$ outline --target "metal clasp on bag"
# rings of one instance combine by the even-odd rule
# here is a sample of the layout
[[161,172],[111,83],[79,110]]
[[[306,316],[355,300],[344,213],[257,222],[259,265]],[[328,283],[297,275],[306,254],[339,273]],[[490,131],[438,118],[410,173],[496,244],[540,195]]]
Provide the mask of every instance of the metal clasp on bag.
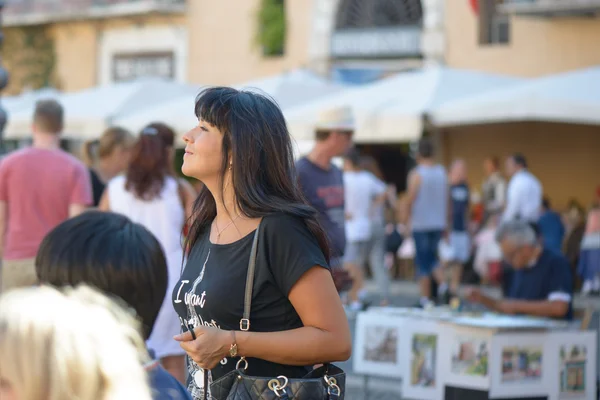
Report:
[[[277,397],[281,398],[285,393],[285,388],[287,387],[288,383],[288,378],[284,376],[278,376],[277,379],[271,379],[268,383],[268,385],[269,389],[273,391]],[[283,384],[280,383],[280,381],[283,381]]]
[[236,364],[236,369],[240,370],[240,365],[244,364],[244,366],[243,370],[246,371],[248,368],[248,361],[244,358],[246,357],[241,357]]
[[240,330],[243,331],[249,331],[250,327],[250,320],[245,318],[244,318],[240,320]]
[[325,374],[324,379],[328,386],[328,394],[331,396],[341,396],[341,390],[337,384],[337,382],[335,378],[326,376]]

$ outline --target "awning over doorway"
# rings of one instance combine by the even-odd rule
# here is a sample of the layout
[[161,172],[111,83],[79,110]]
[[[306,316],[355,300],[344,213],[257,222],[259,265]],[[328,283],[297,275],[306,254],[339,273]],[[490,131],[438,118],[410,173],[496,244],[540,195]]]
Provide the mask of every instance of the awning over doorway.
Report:
[[431,122],[439,126],[452,126],[527,121],[539,121],[600,125],[600,66],[535,79],[521,84],[473,96],[437,107],[430,115]]
[[414,71],[401,73],[374,83],[359,87],[288,110],[285,114],[291,134],[298,140],[305,140],[314,138],[314,127],[320,112],[327,109],[345,106],[352,107],[356,123],[355,140],[360,143],[396,143],[413,141],[421,136],[423,128],[423,116],[442,104],[475,94],[489,91],[521,82],[521,79],[499,75],[467,70],[459,70],[441,67],[431,67]]

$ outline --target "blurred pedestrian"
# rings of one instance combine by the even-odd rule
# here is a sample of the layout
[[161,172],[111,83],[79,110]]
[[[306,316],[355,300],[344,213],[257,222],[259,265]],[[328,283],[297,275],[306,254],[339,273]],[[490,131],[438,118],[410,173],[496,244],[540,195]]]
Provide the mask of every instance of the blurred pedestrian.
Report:
[[322,112],[316,125],[315,146],[309,154],[297,161],[296,166],[300,188],[309,204],[317,210],[319,220],[325,231],[331,246],[332,255],[331,264],[332,268],[337,268],[343,265],[342,258],[346,247],[343,175],[341,170],[331,162],[333,158],[343,156],[351,147],[354,128],[354,122],[352,110],[348,108],[338,108]]
[[5,400],[127,400],[131,399],[150,400],[151,396],[137,346],[144,344],[136,329],[134,319],[108,299],[88,288],[79,288],[64,294],[52,288],[43,286],[11,290],[0,297],[0,399]]
[[410,217],[410,223],[416,251],[415,260],[419,280],[420,292],[420,297],[419,305],[425,307],[431,305],[433,296],[432,289],[433,273],[438,264],[438,246],[442,236],[447,231],[448,213],[448,181],[445,168],[434,160],[434,145],[428,138],[424,138],[419,141],[416,156],[417,166],[409,173],[406,203]]
[[450,183],[449,191],[450,195],[450,209],[449,213],[450,219],[450,231],[448,236],[444,240],[448,240],[449,252],[447,259],[447,264],[450,276],[450,282],[449,286],[446,282],[441,282],[438,287],[438,296],[445,297],[445,303],[449,303],[450,298],[458,296],[464,265],[469,261],[471,254],[471,241],[469,231],[469,225],[470,190],[467,181],[467,174],[466,163],[460,159],[454,161],[450,169],[449,179]]
[[89,141],[84,144],[84,158],[89,168],[93,194],[93,205],[98,206],[106,185],[111,179],[123,172],[127,168],[129,161],[131,149],[135,143],[135,137],[128,131],[119,127],[111,127],[104,131],[99,139]]
[[[353,280],[353,285],[348,294],[349,298],[351,311],[359,311],[365,307],[367,293],[364,289],[364,273],[368,260],[374,261],[375,265],[369,263],[379,285],[385,291],[381,293],[387,299],[389,280],[386,269],[384,265],[385,227],[382,215],[374,216],[376,210],[383,214],[382,208],[386,198],[386,185],[369,172],[364,170],[360,165],[361,157],[359,151],[353,147],[344,157],[344,190],[346,221],[345,225],[346,239],[346,247],[344,257],[345,266],[351,273]],[[373,245],[373,235],[377,235],[380,242],[378,248],[380,254],[373,259],[369,256]],[[374,218],[379,225],[374,226]]]
[[494,156],[485,159],[484,162],[483,167],[486,178],[482,186],[482,201],[484,208],[484,217],[481,226],[485,226],[487,219],[491,216],[501,214],[505,206],[506,194],[506,182],[500,171],[500,164],[498,158]]
[[538,222],[538,226],[542,237],[543,243],[546,248],[561,254],[565,235],[565,228],[560,215],[551,208],[550,200],[546,197],[544,197],[542,203],[542,211]]
[[528,170],[528,164],[526,159],[521,153],[516,153],[507,158],[506,163],[506,171],[510,179],[508,186],[506,205],[503,216],[503,221],[508,221],[518,219],[530,222],[537,223],[540,215],[542,203],[542,196],[543,194],[541,182]]
[[32,285],[36,283],[34,259],[41,241],[50,230],[66,219],[79,214],[92,204],[92,193],[89,172],[83,163],[60,148],[60,136],[63,129],[63,107],[55,100],[41,100],[36,103],[33,119],[32,129],[33,143],[32,147],[12,152],[0,161],[0,257],[3,261],[2,270],[2,291],[12,288]]
[[[382,202],[374,201],[371,212],[371,238],[369,242],[368,253],[368,257],[369,265],[375,278],[379,291],[381,306],[387,306],[390,301],[390,270],[393,265],[395,255],[402,243],[403,238],[396,225],[396,189],[394,185],[385,185],[386,191]],[[362,167],[365,171],[369,172],[385,186],[384,177],[375,158],[368,156],[362,156],[360,162]]]
[[152,334],[148,340],[148,345],[155,353],[167,370],[180,381],[185,381],[184,352],[172,338],[180,332],[178,318],[170,303],[170,295],[180,275],[183,257],[182,234],[185,221],[185,209],[186,199],[177,178],[172,176],[170,166],[171,156],[157,128],[149,126],[143,129],[137,142],[132,151],[130,163],[125,174],[114,178],[109,183],[99,206],[100,210],[117,212],[146,227],[158,240],[166,256],[168,269],[168,285],[166,293],[163,297],[167,299],[163,305]]
[[578,261],[578,274],[583,279],[582,294],[587,295],[600,295],[600,208],[594,208],[588,213],[587,222],[585,228],[585,233],[582,239],[580,249],[580,253]]
[[155,129],[158,135],[162,140],[168,155],[169,174],[174,178],[177,179],[179,194],[183,204],[186,214],[186,220],[191,217],[194,202],[197,196],[197,191],[191,183],[184,177],[180,176],[181,165],[175,165],[175,141],[176,135],[172,128],[165,124],[157,121],[146,126],[147,129]]
[[[168,280],[167,263],[159,242],[147,229],[122,215],[106,212],[90,211],[66,221],[56,227],[44,238],[36,259],[36,272],[41,283],[60,288],[65,287],[75,287],[81,284],[90,285],[115,298],[134,310],[141,324],[141,333],[146,341],[151,336],[163,307],[163,300],[167,292]],[[145,346],[141,351],[155,400],[185,400],[190,398],[185,388],[154,359],[154,352],[146,350]]]

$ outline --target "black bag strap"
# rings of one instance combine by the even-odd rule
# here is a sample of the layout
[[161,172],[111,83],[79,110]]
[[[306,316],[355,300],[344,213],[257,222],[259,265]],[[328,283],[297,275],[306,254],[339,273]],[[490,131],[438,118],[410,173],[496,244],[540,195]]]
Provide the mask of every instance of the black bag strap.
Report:
[[240,321],[240,331],[248,331],[250,328],[250,317],[252,301],[254,279],[255,275],[258,246],[258,239],[262,221],[262,219],[255,232],[249,259],[248,266],[245,289],[243,318]]
[[[248,266],[245,289],[243,318],[240,321],[240,331],[250,331],[250,317],[253,292],[253,288],[256,266],[258,247],[258,239],[262,223],[262,219],[255,232],[249,259]],[[241,357],[237,364],[238,366],[245,363],[246,369],[248,365],[247,361],[245,357]],[[327,374],[331,363],[325,363],[324,366],[325,373]]]

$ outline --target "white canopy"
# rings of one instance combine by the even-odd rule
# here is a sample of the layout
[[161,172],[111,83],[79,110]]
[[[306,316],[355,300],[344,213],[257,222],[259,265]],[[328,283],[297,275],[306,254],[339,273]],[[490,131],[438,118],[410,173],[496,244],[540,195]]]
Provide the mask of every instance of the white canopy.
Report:
[[600,125],[600,67],[594,67],[540,78],[507,88],[495,90],[481,95],[473,96],[437,108],[431,114],[431,119],[434,124],[444,126],[524,121],[542,121],[589,124]]
[[41,99],[58,98],[61,94],[61,92],[53,88],[43,88],[38,90],[24,92],[20,95],[16,96],[10,96],[2,98],[1,102],[4,109],[9,113],[9,118],[11,113],[28,108],[33,109],[37,101]]
[[235,86],[237,89],[254,90],[265,93],[274,98],[282,109],[286,109],[318,98],[336,93],[342,92],[346,87],[323,78],[314,73],[304,69],[298,69],[274,76],[248,82],[244,84]]
[[[302,70],[295,70],[290,72],[236,86],[236,88],[265,93],[271,97],[284,109],[291,106],[329,94],[341,91],[344,87],[330,82],[308,71]],[[169,125],[178,133],[184,133],[197,124],[197,119],[194,114],[194,96],[182,96],[154,105],[129,114],[122,113],[122,117],[115,120],[116,124],[132,130],[138,130],[151,120],[159,120]]]
[[[58,96],[57,100],[63,105],[65,112],[65,122],[64,137],[81,139],[85,140],[98,137],[104,129],[112,125],[119,115],[131,113],[145,107],[184,95],[192,97],[200,90],[198,86],[183,84],[156,78],[147,78],[129,82],[119,83]],[[31,119],[34,111],[34,105],[10,115],[5,134],[5,138],[20,138],[30,136]],[[152,118],[145,123],[149,123],[156,118]]]
[[356,142],[405,142],[414,140],[420,137],[423,128],[422,124],[423,116],[439,105],[473,94],[487,91],[518,82],[517,78],[466,70],[459,70],[441,67],[432,67],[409,72],[404,72],[368,85],[362,86],[291,109],[285,113],[290,131],[297,140],[314,138],[314,129],[319,113],[326,109],[344,106],[352,107],[354,113],[356,126],[355,138]]

